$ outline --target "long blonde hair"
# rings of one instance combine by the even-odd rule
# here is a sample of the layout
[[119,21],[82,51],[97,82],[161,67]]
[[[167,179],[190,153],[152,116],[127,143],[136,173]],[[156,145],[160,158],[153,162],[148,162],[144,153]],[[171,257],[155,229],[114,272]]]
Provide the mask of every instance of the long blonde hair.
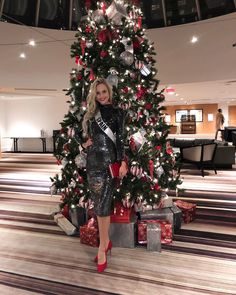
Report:
[[103,84],[107,87],[109,95],[109,99],[112,104],[112,88],[105,78],[97,78],[93,83],[90,88],[89,94],[87,97],[87,110],[84,116],[82,124],[83,132],[83,134],[86,138],[88,135],[88,121],[96,115],[98,108],[96,100],[97,90],[97,86],[101,84]]

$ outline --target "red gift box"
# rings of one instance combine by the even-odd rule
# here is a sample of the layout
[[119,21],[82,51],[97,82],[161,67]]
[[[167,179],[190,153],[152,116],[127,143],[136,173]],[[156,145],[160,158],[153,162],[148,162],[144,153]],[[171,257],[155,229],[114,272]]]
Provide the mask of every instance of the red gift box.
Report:
[[177,206],[181,209],[182,213],[182,216],[184,223],[189,223],[193,220],[195,219],[196,213],[196,204],[191,203],[180,200],[178,200],[174,202],[176,206]]
[[133,208],[126,208],[120,203],[116,203],[114,209],[111,214],[110,219],[111,222],[114,223],[128,223],[130,222],[133,215],[134,215],[134,211]]
[[99,234],[97,225],[97,221],[93,218],[91,218],[86,225],[80,226],[80,242],[83,244],[89,245],[94,247],[98,247],[99,245]]
[[147,244],[147,224],[150,223],[156,223],[160,224],[161,228],[161,243],[164,244],[168,244],[172,242],[172,225],[169,221],[163,220],[143,220],[139,222],[138,223],[138,243],[141,244]]

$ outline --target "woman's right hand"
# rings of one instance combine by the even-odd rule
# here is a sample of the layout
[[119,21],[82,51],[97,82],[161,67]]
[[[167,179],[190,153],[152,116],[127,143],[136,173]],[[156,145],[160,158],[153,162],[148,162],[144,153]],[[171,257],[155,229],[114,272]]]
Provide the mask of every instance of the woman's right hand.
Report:
[[82,146],[85,150],[86,149],[90,146],[91,146],[93,142],[92,141],[90,137],[86,142],[82,144]]

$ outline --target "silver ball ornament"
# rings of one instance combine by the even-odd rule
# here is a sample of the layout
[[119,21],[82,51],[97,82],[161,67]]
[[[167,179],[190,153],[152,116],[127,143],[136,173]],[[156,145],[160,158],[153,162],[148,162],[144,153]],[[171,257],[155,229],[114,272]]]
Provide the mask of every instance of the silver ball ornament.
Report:
[[88,48],[92,48],[94,44],[92,41],[86,41],[86,47]]
[[130,66],[134,62],[134,58],[133,54],[128,51],[125,51],[121,53],[120,57],[123,63]]
[[97,10],[93,12],[93,16],[92,16],[94,21],[99,24],[100,23],[104,22],[105,20],[103,15],[103,11],[101,10]]
[[118,83],[119,79],[118,81],[118,77],[115,73],[115,76],[114,74],[110,74],[106,79],[109,84],[113,86],[117,87]]

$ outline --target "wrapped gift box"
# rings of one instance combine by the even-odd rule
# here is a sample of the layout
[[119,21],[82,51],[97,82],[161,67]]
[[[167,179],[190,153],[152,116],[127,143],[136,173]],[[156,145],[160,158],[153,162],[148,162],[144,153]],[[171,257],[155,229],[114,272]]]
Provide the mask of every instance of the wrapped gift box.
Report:
[[170,208],[173,213],[174,227],[174,231],[175,233],[179,231],[181,228],[182,216],[182,212],[180,208],[179,210],[179,207],[174,204],[172,204],[174,205]]
[[131,221],[133,222],[125,223],[111,223],[110,226],[110,230],[109,235],[113,245],[115,247],[134,248],[136,244],[137,230],[137,225],[136,220]]
[[196,204],[191,203],[180,200],[178,200],[174,202],[176,206],[177,206],[181,209],[182,213],[182,217],[184,222],[186,223],[190,223],[191,221],[195,219],[196,213]]
[[167,195],[165,195],[161,200],[159,206],[160,210],[162,208],[169,208],[173,206],[173,201],[172,197],[170,197]]
[[156,223],[147,223],[147,250],[150,251],[154,251],[161,252],[161,228],[160,224]]
[[164,244],[168,244],[172,242],[172,223],[166,220],[143,220],[139,222],[138,223],[138,243],[141,244],[147,244],[147,224],[155,223],[160,224],[161,230],[161,243]]
[[77,234],[77,231],[75,226],[66,218],[65,217],[63,214],[59,213],[54,215],[54,219],[55,221],[64,232],[68,235],[73,235]]
[[116,203],[110,217],[111,223],[130,223],[134,215],[134,209],[132,208],[126,208],[120,203]]
[[80,242],[83,244],[89,245],[94,247],[98,247],[99,245],[99,234],[97,225],[97,221],[93,218],[91,218],[86,225],[80,226]]
[[143,212],[141,212],[141,220],[156,220],[154,219],[161,220],[168,220],[172,225],[173,223],[173,213],[170,208],[161,208],[159,209],[150,210]]
[[78,228],[86,223],[86,209],[81,207],[76,206],[75,208],[70,208],[69,212],[69,216],[72,224]]

